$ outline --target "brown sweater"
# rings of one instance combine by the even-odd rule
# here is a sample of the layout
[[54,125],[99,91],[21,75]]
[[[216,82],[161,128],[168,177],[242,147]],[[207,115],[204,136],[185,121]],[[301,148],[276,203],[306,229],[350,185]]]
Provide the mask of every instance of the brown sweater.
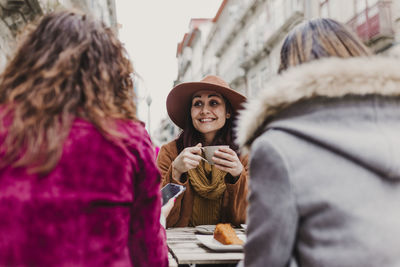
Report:
[[[179,180],[174,179],[172,176],[172,163],[178,155],[176,140],[162,146],[158,155],[157,162],[158,167],[162,175],[162,187],[168,183],[175,183],[183,185],[186,187],[186,191],[178,197],[172,210],[167,218],[167,227],[184,227],[189,225],[189,221],[191,217],[193,204],[194,191],[190,184],[187,180],[183,183]],[[225,178],[226,190],[223,196],[223,200],[221,214],[221,222],[226,222],[237,226],[245,222],[246,216],[247,201],[246,199],[248,188],[248,156],[240,157],[244,169],[239,178],[233,184]]]

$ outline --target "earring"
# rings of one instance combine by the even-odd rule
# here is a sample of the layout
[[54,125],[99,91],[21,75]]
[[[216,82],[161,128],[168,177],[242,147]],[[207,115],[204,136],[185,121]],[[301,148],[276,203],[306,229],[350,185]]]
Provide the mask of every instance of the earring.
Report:
[[228,114],[227,112],[226,117],[228,120],[231,116],[231,114],[229,113]]

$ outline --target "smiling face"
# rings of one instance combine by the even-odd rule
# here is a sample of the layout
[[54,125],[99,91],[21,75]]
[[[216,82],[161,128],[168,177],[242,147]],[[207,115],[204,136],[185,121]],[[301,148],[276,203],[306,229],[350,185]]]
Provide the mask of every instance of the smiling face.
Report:
[[230,117],[230,115],[226,110],[226,105],[222,95],[213,91],[204,90],[196,92],[192,97],[191,112],[192,123],[195,129],[204,135],[206,145],[210,144],[213,140],[217,132],[225,125],[226,119]]

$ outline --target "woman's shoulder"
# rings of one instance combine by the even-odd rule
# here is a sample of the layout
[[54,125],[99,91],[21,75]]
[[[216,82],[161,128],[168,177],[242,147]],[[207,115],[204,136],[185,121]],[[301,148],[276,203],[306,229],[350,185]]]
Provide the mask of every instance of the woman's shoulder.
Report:
[[173,140],[169,142],[161,146],[161,147],[169,150],[172,149],[177,149],[177,144],[176,140]]
[[168,154],[177,155],[178,153],[176,140],[173,140],[161,146],[160,153],[165,154],[165,153]]
[[102,133],[90,122],[81,118],[77,118],[74,122],[68,140],[67,144],[79,144],[83,142],[85,147],[103,147],[104,150],[115,151],[116,147],[119,151],[121,149],[131,157],[132,151],[136,151],[143,152],[149,150],[153,150],[153,145],[149,135],[143,124],[139,121],[134,121],[118,120],[112,124],[114,133],[108,137],[107,134]]
[[132,121],[122,120],[118,120],[116,123],[117,130],[128,135],[128,137],[140,136],[144,136],[148,137],[149,135],[145,127],[145,125],[143,122],[139,121]]
[[243,165],[247,165],[249,160],[249,154],[246,150],[246,152],[241,153],[239,157],[240,160]]
[[[116,132],[117,132],[125,139],[149,137],[149,136],[143,122],[139,121],[123,120],[114,121],[112,126]],[[76,130],[79,129],[79,131],[85,130],[89,132],[93,132],[100,133],[93,123],[82,118],[76,118],[73,123],[72,130]]]

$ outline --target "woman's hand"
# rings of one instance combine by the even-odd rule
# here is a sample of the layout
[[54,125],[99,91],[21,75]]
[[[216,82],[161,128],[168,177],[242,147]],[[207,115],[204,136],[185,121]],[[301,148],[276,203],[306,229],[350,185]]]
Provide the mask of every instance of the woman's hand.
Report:
[[191,169],[193,169],[197,167],[202,159],[201,154],[201,143],[200,143],[193,147],[188,147],[183,150],[175,159],[172,163],[173,170],[172,171],[173,178],[178,179],[182,176],[181,175]]
[[234,177],[239,177],[242,172],[244,168],[242,164],[235,151],[231,149],[228,147],[220,147],[214,154],[214,155],[212,159],[215,163],[215,166],[219,169],[229,173]]
[[174,206],[176,198],[171,198],[165,205],[161,207],[161,209],[160,222],[163,227],[166,228],[166,219]]
[[176,198],[171,198],[163,207],[162,205],[161,211],[161,215],[165,218],[167,218],[170,212],[174,206],[174,204],[176,200]]

